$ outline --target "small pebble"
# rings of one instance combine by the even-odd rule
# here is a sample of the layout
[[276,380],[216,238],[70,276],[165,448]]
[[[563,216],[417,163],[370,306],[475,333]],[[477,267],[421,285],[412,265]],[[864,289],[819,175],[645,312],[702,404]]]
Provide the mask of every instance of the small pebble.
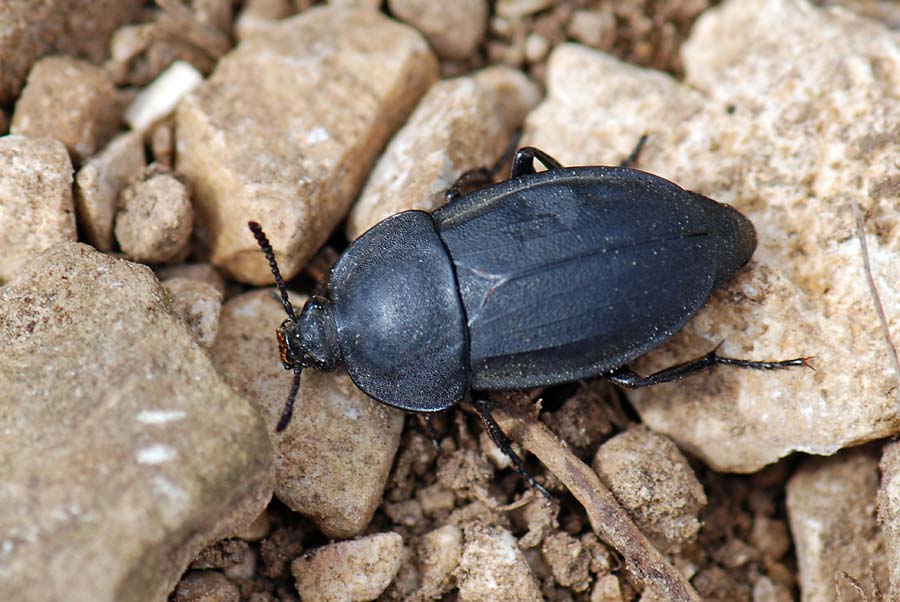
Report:
[[502,600],[506,602],[540,602],[543,598],[538,583],[515,539],[509,531],[501,527],[491,527],[476,523],[472,523],[464,529],[465,541],[462,556],[456,574],[459,586],[459,599],[463,602],[485,602]]
[[36,137],[51,137],[63,142],[75,162],[80,163],[92,155],[113,136],[121,124],[122,108],[118,94],[112,82],[101,68],[86,62],[66,56],[52,56],[40,60],[32,68],[26,85],[16,105],[11,124],[11,133]]
[[184,319],[192,334],[203,347],[210,347],[215,341],[222,304],[222,294],[213,286],[204,282],[188,278],[178,277],[165,280],[162,284],[172,296],[174,301],[174,309]]
[[457,60],[467,59],[477,48],[483,39],[487,25],[488,7],[486,0],[456,0],[452,2],[435,2],[431,0],[388,0],[388,5],[395,16],[416,28],[424,35],[439,56],[446,59]]
[[187,187],[177,178],[151,164],[140,177],[122,191],[115,223],[115,235],[123,252],[132,259],[146,263],[162,263],[184,259],[188,252],[193,222],[193,211]]
[[340,542],[321,547],[295,560],[291,567],[301,599],[307,602],[364,602],[375,600],[387,587],[399,570],[403,543],[401,536],[395,533],[380,533],[355,540]]
[[138,176],[146,165],[142,137],[138,132],[129,132],[116,137],[99,153],[90,158],[81,168],[76,175],[74,191],[74,197],[79,223],[89,242],[99,250],[107,252],[112,250],[114,245],[113,226],[119,195],[129,182]]
[[0,284],[14,276],[40,252],[61,241],[73,241],[77,239],[74,205],[72,195],[72,164],[64,146],[58,141],[48,138],[33,138],[15,135],[0,138],[0,258]]
[[223,574],[217,571],[195,571],[185,575],[179,583],[172,597],[172,602],[240,602],[240,591],[237,585],[228,580]]

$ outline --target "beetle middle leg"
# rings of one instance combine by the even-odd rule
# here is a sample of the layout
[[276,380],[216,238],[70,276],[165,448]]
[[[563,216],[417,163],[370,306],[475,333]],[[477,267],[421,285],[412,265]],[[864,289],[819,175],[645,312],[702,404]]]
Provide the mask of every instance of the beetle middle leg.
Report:
[[515,469],[530,486],[538,490],[550,500],[552,496],[544,486],[537,482],[527,470],[522,459],[512,450],[512,443],[496,422],[490,412],[490,400],[482,394],[473,394],[471,404],[479,415],[490,438],[510,459]]
[[787,360],[771,361],[756,361],[718,356],[717,351],[719,346],[703,356],[665,369],[644,377],[638,374],[626,366],[617,369],[602,376],[620,386],[627,388],[635,388],[665,383],[679,380],[690,375],[718,365],[730,365],[743,368],[766,370],[783,369],[800,366],[812,367],[809,361],[812,357],[804,357]]
[[464,190],[476,189],[493,183],[494,178],[513,155],[521,137],[522,133],[521,129],[516,131],[502,156],[490,167],[483,167],[471,169],[462,173],[445,193],[446,202],[449,203],[462,196]]
[[641,136],[636,145],[629,155],[621,162],[619,166],[625,168],[631,168],[636,164],[648,138],[648,134],[645,133]]

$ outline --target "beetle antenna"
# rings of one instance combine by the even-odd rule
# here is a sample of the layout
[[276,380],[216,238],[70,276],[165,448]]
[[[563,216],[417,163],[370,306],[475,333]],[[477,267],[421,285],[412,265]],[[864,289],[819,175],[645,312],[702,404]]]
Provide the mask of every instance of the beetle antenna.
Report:
[[276,428],[276,432],[280,433],[284,431],[289,424],[291,420],[296,397],[298,393],[300,384],[300,380],[302,368],[297,367],[294,371],[294,377],[289,395],[283,411]]
[[[288,294],[285,282],[280,273],[272,247],[261,227],[260,224],[254,221],[249,221],[248,226],[265,256],[268,262],[274,277],[276,285],[279,291],[284,308],[289,317],[292,321],[296,322],[297,318],[294,312],[293,307],[289,300]],[[295,382],[299,383],[299,378]],[[288,422],[290,417],[288,414]]]

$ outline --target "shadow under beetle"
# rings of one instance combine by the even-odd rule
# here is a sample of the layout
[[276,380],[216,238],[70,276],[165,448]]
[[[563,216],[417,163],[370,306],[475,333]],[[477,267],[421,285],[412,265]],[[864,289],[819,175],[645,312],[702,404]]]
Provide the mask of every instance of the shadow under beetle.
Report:
[[[351,244],[332,268],[325,296],[311,296],[298,317],[290,303],[270,245],[258,223],[248,223],[272,269],[288,317],[277,330],[282,364],[294,372],[293,386],[276,430],[282,431],[290,421],[303,367],[329,371],[343,363],[355,384],[370,397],[395,408],[420,413],[436,413],[455,406],[468,397],[493,441],[505,452],[528,483],[549,495],[530,475],[491,415],[487,392],[533,388],[598,376],[628,388],[665,383],[720,364],[759,369],[778,369],[807,364],[808,358],[774,361],[751,361],[718,356],[716,351],[642,378],[626,365],[673,336],[706,302],[711,292],[747,263],[757,246],[753,224],[734,208],[684,189],[660,177],[624,166],[634,161],[644,138],[622,167],[565,167],[541,150],[526,146],[514,154],[510,179],[461,196],[458,192],[466,174],[447,192],[448,204],[432,213],[414,210],[398,213],[377,224]],[[535,159],[548,169],[537,174]]]

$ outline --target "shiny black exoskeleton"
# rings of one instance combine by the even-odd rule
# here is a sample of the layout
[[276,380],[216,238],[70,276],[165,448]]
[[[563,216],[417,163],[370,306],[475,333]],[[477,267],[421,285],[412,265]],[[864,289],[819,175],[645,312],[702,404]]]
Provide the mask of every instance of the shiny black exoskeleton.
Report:
[[[278,330],[284,366],[295,371],[294,387],[277,430],[287,427],[302,367],[330,370],[343,363],[359,389],[382,403],[411,412],[433,413],[453,407],[469,396],[493,437],[531,484],[542,489],[527,473],[490,414],[486,391],[530,389],[599,375],[627,388],[667,382],[717,364],[766,369],[803,365],[805,358],[774,362],[757,362],[720,357],[715,352],[644,378],[629,369],[627,363],[669,339],[704,305],[713,289],[725,282],[751,258],[757,244],[753,224],[738,211],[659,177],[627,167],[565,167],[538,149],[524,148],[516,152],[510,179],[461,196],[449,192],[450,203],[433,213],[409,210],[383,220],[351,244],[333,267],[325,296],[312,296],[297,318],[289,302],[271,249],[258,223],[249,224],[272,267],[289,317]],[[548,168],[536,174],[535,158]]]

